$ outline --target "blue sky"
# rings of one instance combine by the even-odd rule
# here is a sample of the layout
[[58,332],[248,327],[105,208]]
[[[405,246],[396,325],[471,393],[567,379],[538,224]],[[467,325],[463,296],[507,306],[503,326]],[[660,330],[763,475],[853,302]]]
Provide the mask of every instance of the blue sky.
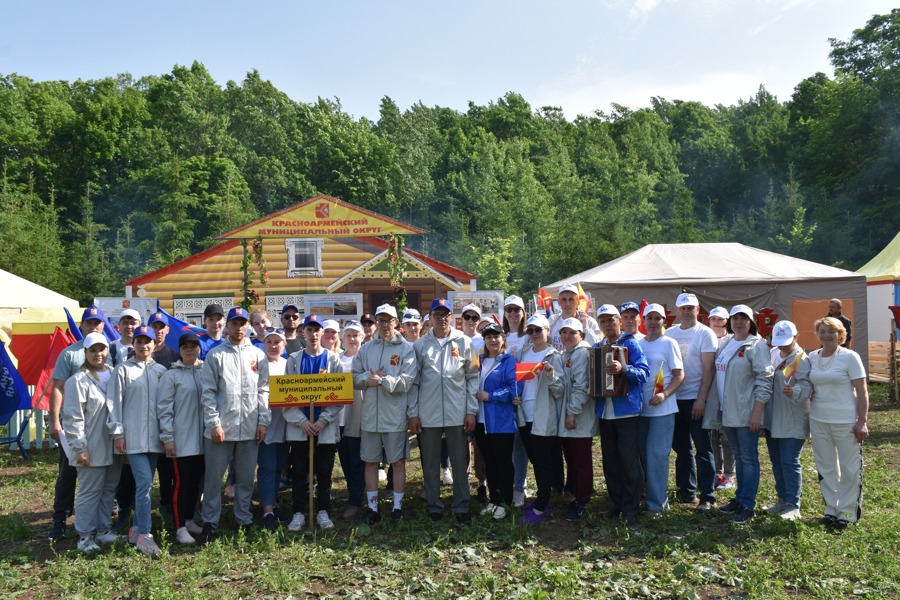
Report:
[[612,102],[635,108],[648,105],[652,96],[730,105],[754,95],[761,84],[783,101],[788,100],[796,84],[820,70],[833,77],[828,60],[829,38],[847,39],[873,15],[889,13],[893,3],[880,0],[556,0],[552,2],[496,0],[441,2],[406,0],[257,2],[169,0],[155,2],[22,0],[4,5],[0,50],[0,74],[18,73],[36,79],[95,79],[127,72],[135,76],[169,73],[174,65],[202,62],[220,85],[241,79],[253,68],[296,101],[310,102],[319,97],[338,98],[348,114],[377,119],[380,99],[388,95],[403,109],[417,102],[465,111],[470,100],[482,105],[511,91],[520,92],[533,107],[560,106],[569,119],[598,110],[609,112]]

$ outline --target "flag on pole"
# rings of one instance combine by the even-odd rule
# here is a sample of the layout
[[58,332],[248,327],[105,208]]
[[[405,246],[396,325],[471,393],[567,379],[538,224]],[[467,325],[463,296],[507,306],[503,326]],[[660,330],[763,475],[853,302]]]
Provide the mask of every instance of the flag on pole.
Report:
[[540,362],[535,363],[517,363],[516,368],[516,381],[525,381],[533,379],[544,370],[544,363]]
[[157,301],[157,311],[165,315],[169,322],[169,332],[166,336],[165,343],[167,346],[176,350],[179,348],[179,338],[185,333],[193,332],[199,335],[205,333],[205,329],[191,325],[175,317],[160,307]]
[[578,304],[578,309],[587,313],[590,314],[591,308],[591,302],[590,297],[586,294],[581,285],[580,282],[577,282],[577,287],[579,299]]
[[0,423],[4,424],[8,422],[14,413],[18,410],[27,410],[31,408],[31,403],[26,384],[13,364],[7,351],[5,342],[0,342]]
[[70,334],[74,337],[75,341],[79,341],[83,339],[83,335],[78,325],[75,321],[68,309],[64,307],[68,323],[69,329]]
[[539,287],[536,299],[537,306],[541,307],[545,311],[548,318],[549,318],[552,312],[553,306],[553,299],[551,295],[544,289]]
[[49,410],[49,399],[52,386],[52,374],[59,356],[64,349],[75,342],[74,338],[68,333],[57,327],[52,335],[51,340],[40,376],[35,386],[35,391],[31,399],[32,408],[45,411]]
[[790,383],[792,378],[798,369],[802,361],[802,354],[798,354],[796,358],[789,364],[784,367],[782,371],[784,375],[786,383]]
[[[647,300],[642,298],[639,304],[639,314],[641,318],[639,327],[638,329],[641,334],[647,335],[647,331],[643,319],[644,310],[649,304]],[[662,316],[665,318],[665,315]]]
[[654,394],[662,393],[665,389],[664,380],[664,375],[662,367],[661,367],[656,377],[654,388]]

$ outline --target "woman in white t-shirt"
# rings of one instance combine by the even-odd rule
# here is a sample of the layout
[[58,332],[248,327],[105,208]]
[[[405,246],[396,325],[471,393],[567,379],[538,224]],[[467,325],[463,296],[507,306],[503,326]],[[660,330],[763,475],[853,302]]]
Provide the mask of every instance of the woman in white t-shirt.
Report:
[[857,353],[841,346],[848,335],[840,321],[832,317],[825,317],[815,322],[815,330],[822,348],[809,355],[810,369],[809,378],[814,388],[809,417],[811,439],[816,465],[820,478],[820,487],[826,506],[821,523],[840,529],[858,521],[861,515],[862,483],[862,453],[861,444],[868,436],[867,419],[869,402],[864,369],[861,359]]
[[683,364],[679,345],[674,339],[662,335],[665,318],[665,310],[660,304],[650,304],[644,309],[643,318],[647,333],[639,342],[648,362],[650,375],[644,383],[642,407],[639,420],[640,449],[644,470],[646,486],[646,507],[649,512],[668,511],[667,488],[670,455],[675,424],[675,415],[678,411],[676,391],[684,380]]

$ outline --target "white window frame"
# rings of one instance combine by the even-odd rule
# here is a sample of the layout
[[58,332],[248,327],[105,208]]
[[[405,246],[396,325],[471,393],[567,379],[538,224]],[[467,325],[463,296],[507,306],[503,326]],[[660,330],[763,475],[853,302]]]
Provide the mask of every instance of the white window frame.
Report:
[[[287,277],[291,278],[303,276],[308,276],[323,277],[322,257],[324,244],[324,238],[289,238],[285,240],[285,246],[287,257]],[[297,268],[292,265],[296,264],[295,258],[297,251],[302,247],[312,247],[314,250],[314,264],[308,267]]]

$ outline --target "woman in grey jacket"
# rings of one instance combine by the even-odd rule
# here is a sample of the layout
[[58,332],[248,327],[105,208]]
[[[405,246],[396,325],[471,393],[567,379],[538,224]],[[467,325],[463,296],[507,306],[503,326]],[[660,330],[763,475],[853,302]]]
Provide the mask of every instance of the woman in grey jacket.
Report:
[[726,328],[729,333],[719,341],[715,363],[716,373],[704,414],[704,428],[713,429],[721,421],[735,457],[737,486],[735,498],[719,510],[730,515],[735,523],[742,524],[753,518],[760,477],[758,446],[764,408],[771,397],[773,370],[769,349],[764,339],[758,335],[752,309],[745,305],[736,305],[731,309]]
[[99,550],[98,544],[111,544],[120,538],[113,530],[111,517],[114,496],[122,468],[122,460],[114,456],[110,405],[106,393],[112,370],[105,364],[110,347],[104,335],[90,332],[84,339],[85,361],[82,369],[66,381],[61,417],[62,428],[71,451],[69,455],[70,464],[77,469],[79,485],[75,503],[75,527],[79,535],[78,549],[87,554]]
[[809,419],[811,384],[809,380],[810,364],[805,353],[796,343],[797,328],[791,321],[778,321],[773,328],[771,360],[774,370],[773,393],[771,401],[766,405],[763,427],[766,431],[765,436],[773,471],[778,502],[766,510],[767,514],[778,515],[785,519],[792,520],[800,517],[800,502],[802,483],[800,456],[805,441],[809,436]]
[[176,540],[182,544],[194,544],[196,540],[191,534],[203,531],[194,521],[194,514],[200,490],[199,485],[204,473],[203,438],[203,427],[201,401],[201,380],[200,339],[195,333],[186,333],[179,337],[179,358],[161,378],[158,404],[160,427],[160,437],[166,454],[171,460],[174,476],[174,483],[171,502],[176,530]]
[[150,327],[142,326],[135,330],[133,340],[134,356],[115,369],[108,391],[116,424],[114,433],[116,451],[128,456],[135,482],[134,524],[129,531],[129,542],[136,544],[141,552],[147,555],[157,555],[160,551],[151,534],[151,490],[157,459],[163,451],[163,445],[160,439],[159,420],[157,405],[159,381],[166,369],[151,358],[155,345],[155,331]]

